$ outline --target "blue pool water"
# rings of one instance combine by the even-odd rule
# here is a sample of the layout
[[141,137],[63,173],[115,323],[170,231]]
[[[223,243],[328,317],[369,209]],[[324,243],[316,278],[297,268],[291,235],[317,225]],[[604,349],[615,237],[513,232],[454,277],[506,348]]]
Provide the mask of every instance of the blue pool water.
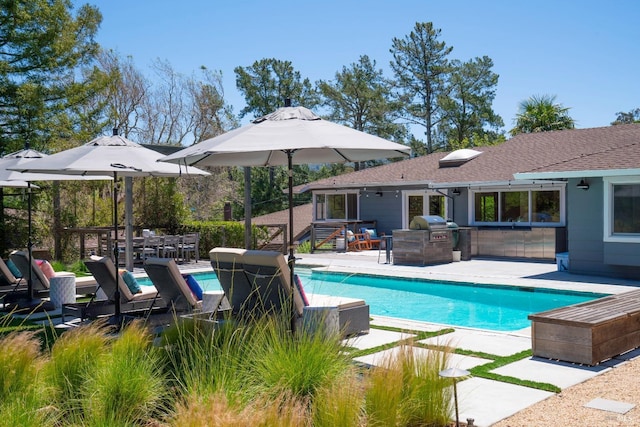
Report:
[[[351,275],[310,270],[299,268],[295,271],[301,278],[306,292],[363,299],[370,305],[371,314],[458,326],[469,327],[499,331],[513,331],[530,326],[529,314],[586,301],[604,296],[603,294],[534,289],[510,286],[467,284],[363,275]],[[221,289],[214,272],[196,274],[197,280],[205,290],[217,290]],[[142,279],[141,284],[151,284]]]

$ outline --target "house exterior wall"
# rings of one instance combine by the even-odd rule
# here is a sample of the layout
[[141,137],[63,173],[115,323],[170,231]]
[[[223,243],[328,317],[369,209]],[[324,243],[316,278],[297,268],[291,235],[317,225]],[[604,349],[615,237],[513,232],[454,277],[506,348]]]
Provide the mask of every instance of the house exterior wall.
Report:
[[604,229],[604,221],[603,180],[598,178],[589,179],[590,187],[587,191],[575,188],[579,179],[570,179],[567,186],[568,207],[567,218],[569,261],[569,269],[570,273],[611,276],[626,278],[637,278],[640,274],[640,245],[629,243],[612,243],[603,241]]
[[377,220],[377,233],[383,233],[388,235],[392,234],[392,230],[402,228],[402,198],[400,194],[395,192],[395,190],[385,189],[381,197],[376,196],[374,192],[361,192],[359,203],[360,207],[360,218],[365,221],[370,220]]

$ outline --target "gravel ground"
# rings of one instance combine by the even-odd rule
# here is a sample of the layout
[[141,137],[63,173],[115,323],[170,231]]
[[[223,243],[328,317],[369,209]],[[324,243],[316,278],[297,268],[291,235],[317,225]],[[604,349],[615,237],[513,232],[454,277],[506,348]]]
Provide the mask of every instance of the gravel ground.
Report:
[[[589,380],[566,389],[559,393],[512,416],[493,425],[493,427],[511,427],[582,426],[597,427],[624,426],[640,426],[640,357],[622,364]],[[624,414],[584,407],[584,405],[597,398],[616,401],[637,405],[632,409]]]

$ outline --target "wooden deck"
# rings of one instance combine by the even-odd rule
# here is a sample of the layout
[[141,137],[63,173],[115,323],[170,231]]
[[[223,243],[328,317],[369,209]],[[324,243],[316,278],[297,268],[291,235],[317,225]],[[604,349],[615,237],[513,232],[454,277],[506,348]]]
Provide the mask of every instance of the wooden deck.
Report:
[[534,356],[556,359],[583,364],[594,365],[640,346],[640,289],[624,293],[605,297],[596,300],[531,315],[527,317],[532,321],[532,347]]

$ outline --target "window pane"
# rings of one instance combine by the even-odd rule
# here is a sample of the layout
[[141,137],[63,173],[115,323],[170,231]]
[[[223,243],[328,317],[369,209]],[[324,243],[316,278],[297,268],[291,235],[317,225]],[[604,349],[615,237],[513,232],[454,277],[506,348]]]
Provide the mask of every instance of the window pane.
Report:
[[421,216],[424,214],[423,205],[424,196],[420,195],[408,196],[408,219],[407,223],[408,225],[415,216]]
[[529,222],[528,196],[528,192],[501,192],[501,199],[502,211],[500,222]]
[[532,191],[532,204],[533,208],[532,217],[532,222],[560,222],[560,191]]
[[496,222],[498,218],[498,192],[480,192],[474,194],[475,204],[475,221],[480,222]]
[[351,193],[347,194],[347,208],[348,214],[347,219],[354,219],[352,220],[358,219],[358,195],[355,193]]
[[327,204],[327,219],[339,219],[344,220],[346,217],[345,194],[332,194],[326,196]]
[[325,218],[325,199],[326,195],[324,193],[322,194],[316,194],[315,196],[316,204],[315,219],[318,220],[324,220]]
[[636,234],[640,233],[640,184],[627,184],[623,185],[613,185],[613,233],[631,233]]
[[429,196],[429,215],[437,215],[445,218],[445,201],[444,196]]

